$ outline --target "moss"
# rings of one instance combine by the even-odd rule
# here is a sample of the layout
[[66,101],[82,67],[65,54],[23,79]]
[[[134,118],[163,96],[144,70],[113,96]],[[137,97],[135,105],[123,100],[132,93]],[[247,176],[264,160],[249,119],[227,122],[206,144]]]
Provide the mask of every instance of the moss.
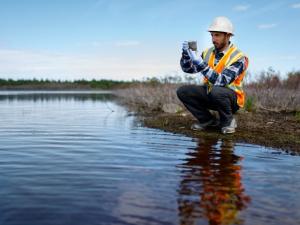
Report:
[[[161,129],[170,132],[183,134],[192,137],[217,138],[228,139],[240,142],[244,142],[282,149],[286,151],[290,151],[296,154],[300,154],[300,132],[299,125],[295,127],[295,122],[285,115],[280,115],[272,116],[262,113],[241,113],[237,116],[239,123],[236,133],[228,135],[221,134],[219,130],[213,129],[209,129],[205,131],[192,131],[190,128],[191,124],[195,121],[193,117],[189,115],[184,117],[179,115],[162,113],[157,115],[144,115],[143,120],[144,125],[148,127]],[[272,127],[268,121],[272,121],[275,120]],[[285,127],[281,127],[284,121]],[[273,118],[282,118],[276,120]]]
[[295,112],[295,118],[298,123],[300,122],[300,111],[296,111],[298,112]]

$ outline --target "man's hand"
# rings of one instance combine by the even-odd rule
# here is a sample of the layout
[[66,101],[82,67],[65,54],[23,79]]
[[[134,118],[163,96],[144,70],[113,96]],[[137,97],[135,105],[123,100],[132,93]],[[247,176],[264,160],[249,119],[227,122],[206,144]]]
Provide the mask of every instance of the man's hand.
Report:
[[192,60],[194,64],[198,65],[202,63],[203,62],[203,58],[202,60],[201,56],[197,56],[196,52],[190,49],[187,50],[188,54]]
[[196,52],[190,49],[189,46],[188,41],[184,41],[182,44],[182,48],[183,52],[187,54],[193,62],[193,64],[198,65],[202,63],[203,61],[204,60],[200,57],[202,56],[197,56]]
[[183,51],[187,51],[189,48],[189,46],[188,41],[184,41],[182,44],[182,49]]

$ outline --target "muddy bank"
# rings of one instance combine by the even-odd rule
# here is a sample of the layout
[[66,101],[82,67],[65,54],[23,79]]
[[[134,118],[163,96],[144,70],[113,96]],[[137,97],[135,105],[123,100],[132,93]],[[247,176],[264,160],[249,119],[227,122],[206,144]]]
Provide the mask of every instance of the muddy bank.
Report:
[[141,119],[144,125],[148,127],[162,129],[166,131],[183,134],[193,137],[210,137],[226,139],[230,139],[235,141],[256,144],[270,147],[279,148],[285,151],[288,151],[293,154],[300,154],[300,122],[296,116],[292,113],[257,112],[256,113],[244,112],[240,112],[235,115],[238,122],[238,127],[235,134],[222,135],[218,129],[209,129],[205,131],[192,131],[190,128],[192,124],[197,121],[190,114],[184,115],[164,113],[142,113]]

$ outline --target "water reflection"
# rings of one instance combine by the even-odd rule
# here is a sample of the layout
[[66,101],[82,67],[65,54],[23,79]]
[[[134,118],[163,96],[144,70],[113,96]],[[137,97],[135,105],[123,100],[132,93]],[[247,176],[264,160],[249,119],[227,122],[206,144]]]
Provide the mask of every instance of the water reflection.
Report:
[[244,223],[238,217],[239,211],[245,209],[251,198],[247,196],[243,187],[241,174],[242,170],[240,163],[242,158],[234,153],[234,144],[229,140],[224,140],[220,141],[211,139],[200,140],[197,148],[187,153],[187,157],[185,162],[179,166],[182,173],[182,179],[179,186],[178,208],[180,220],[180,224],[194,224],[199,220],[208,220],[208,224],[216,225],[219,224],[239,224]]

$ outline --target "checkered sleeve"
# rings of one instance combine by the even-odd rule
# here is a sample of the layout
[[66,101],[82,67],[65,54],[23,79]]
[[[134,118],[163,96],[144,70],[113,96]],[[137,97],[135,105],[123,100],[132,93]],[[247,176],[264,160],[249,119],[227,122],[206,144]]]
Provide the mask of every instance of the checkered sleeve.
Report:
[[201,70],[201,72],[209,81],[211,83],[216,86],[226,86],[226,85],[231,83],[232,82],[236,79],[238,75],[242,73],[245,68],[246,70],[246,58],[244,57],[232,64],[227,68],[223,70],[224,71],[220,74],[219,74],[211,68],[208,66],[207,66]]
[[203,70],[207,65],[205,62],[198,64],[193,63],[192,59],[190,57],[187,52],[188,51],[184,51],[183,50],[182,55],[180,62],[181,67],[183,71],[183,72],[188,73],[197,73]]

